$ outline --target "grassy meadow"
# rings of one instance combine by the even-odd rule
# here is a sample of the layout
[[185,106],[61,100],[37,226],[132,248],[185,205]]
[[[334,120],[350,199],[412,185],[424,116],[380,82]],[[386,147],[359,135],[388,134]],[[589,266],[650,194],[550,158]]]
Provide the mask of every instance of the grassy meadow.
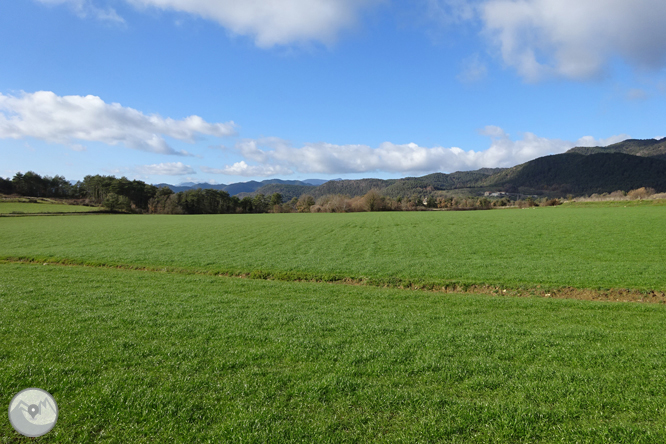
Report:
[[[632,443],[666,442],[666,305],[598,302],[531,297],[521,298],[380,288],[382,283],[461,283],[533,288],[556,287],[666,290],[666,206],[622,206],[566,207],[463,212],[317,214],[33,216],[0,218],[0,399],[5,406],[24,387],[41,387],[54,395],[60,410],[57,427],[36,442],[262,442]],[[0,422],[0,444],[33,441],[15,434],[7,420]],[[377,285],[344,285],[344,278],[365,279]],[[264,279],[225,278],[218,273],[242,274]],[[338,283],[294,282],[299,279],[319,279]],[[13,263],[24,258],[40,263]]]
[[[655,304],[631,304],[447,294],[320,283],[284,282],[86,267],[2,263],[0,267],[0,398],[5,406],[16,392],[26,387],[42,387],[54,395],[60,410],[57,427],[35,442],[257,442],[369,442],[534,443],[577,442],[658,443],[666,441],[666,336],[663,331],[666,306]],[[0,422],[0,443],[33,442],[16,434],[6,419]]]
[[101,208],[78,205],[72,205],[56,203],[34,202],[4,202],[0,201],[0,214],[14,214],[47,213],[66,213],[89,212],[99,211]]
[[466,212],[412,212],[333,214],[265,214],[176,216],[162,215],[120,215],[46,218],[42,217],[6,218],[0,222],[0,258],[24,258],[75,263],[175,268],[214,273],[249,274],[287,279],[310,278],[333,280],[346,278],[374,280],[379,283],[493,285],[515,288],[554,288],[566,286],[595,289],[624,288],[666,291],[666,207],[661,206],[579,208],[556,207]]

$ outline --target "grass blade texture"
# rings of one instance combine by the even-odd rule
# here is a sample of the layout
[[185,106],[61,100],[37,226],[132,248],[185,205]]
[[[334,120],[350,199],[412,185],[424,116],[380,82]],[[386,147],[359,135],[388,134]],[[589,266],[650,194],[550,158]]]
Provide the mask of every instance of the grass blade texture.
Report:
[[[38,442],[453,442],[457,443],[576,442],[665,442],[666,436],[666,336],[663,331],[665,307],[657,304],[631,304],[447,294],[327,284],[282,282],[111,269],[17,264],[1,264],[0,269],[0,398],[5,406],[16,392],[26,387],[41,387],[53,394],[61,410],[57,426]],[[15,434],[7,420],[0,422],[0,443],[32,442]]]

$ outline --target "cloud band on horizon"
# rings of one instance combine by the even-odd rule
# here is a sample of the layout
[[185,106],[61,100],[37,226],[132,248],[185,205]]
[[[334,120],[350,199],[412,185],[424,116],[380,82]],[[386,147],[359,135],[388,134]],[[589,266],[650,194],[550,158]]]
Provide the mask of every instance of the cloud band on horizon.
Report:
[[[601,139],[585,136],[574,142],[557,139],[548,139],[526,132],[521,140],[512,140],[504,130],[495,126],[488,126],[479,132],[492,138],[491,147],[482,151],[465,151],[457,147],[448,148],[440,147],[425,148],[413,143],[397,144],[386,142],[375,148],[365,145],[337,145],[323,142],[306,144],[299,148],[294,147],[287,141],[277,138],[245,139],[237,143],[234,148],[225,148],[241,155],[245,160],[220,168],[201,167],[204,173],[251,177],[264,177],[297,173],[318,174],[351,174],[381,172],[389,173],[420,174],[473,170],[485,167],[510,167],[545,155],[562,153],[575,146],[604,146],[624,140],[629,137],[623,134]],[[256,163],[248,165],[246,160]]]

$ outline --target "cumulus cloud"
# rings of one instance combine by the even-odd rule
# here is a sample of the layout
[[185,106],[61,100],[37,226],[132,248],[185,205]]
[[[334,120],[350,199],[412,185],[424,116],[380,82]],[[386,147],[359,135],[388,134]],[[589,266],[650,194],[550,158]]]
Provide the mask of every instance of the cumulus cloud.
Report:
[[[258,46],[265,47],[311,41],[319,41],[327,44],[332,42],[340,30],[354,24],[361,9],[382,0],[230,0],[125,0],[139,8],[151,8],[188,13],[216,22],[235,34],[252,37]],[[91,4],[89,0],[39,0],[46,2],[67,2],[71,4]]]
[[663,23],[666,18],[666,2],[661,0],[487,0],[480,7],[480,13],[486,29],[499,47],[504,61],[517,69],[520,74],[530,82],[553,76],[575,79],[589,79],[602,75],[610,60],[617,56],[636,66],[655,69],[662,67],[666,62],[666,28]]
[[287,167],[279,165],[249,165],[244,161],[237,162],[230,166],[228,165],[223,168],[218,169],[207,167],[201,167],[201,170],[206,173],[213,174],[220,174],[233,176],[256,177],[264,177],[280,175],[288,175],[293,174],[293,171]]
[[235,135],[235,126],[234,122],[220,123],[208,123],[198,116],[194,115],[181,120],[176,120],[155,115],[146,115],[139,111],[116,103],[107,104],[98,96],[59,96],[46,90],[33,93],[23,93],[18,96],[0,94],[0,138],[14,138],[31,137],[54,143],[76,146],[75,141],[94,141],[112,145],[123,144],[129,148],[163,154],[188,155],[187,151],[176,151],[165,142],[164,136],[192,143],[203,134],[219,137]]
[[105,8],[101,8],[96,6],[91,2],[87,0],[36,0],[41,3],[49,5],[68,5],[74,12],[78,16],[82,18],[92,17],[102,21],[105,21],[118,24],[124,24],[125,20],[120,16],[117,13],[114,9],[109,7]]
[[580,147],[603,147],[611,145],[617,143],[621,142],[630,138],[630,136],[626,134],[622,134],[616,135],[603,139],[596,139],[591,136],[585,136],[579,139],[575,144],[575,146]]
[[[552,76],[580,80],[602,76],[613,57],[619,57],[636,66],[654,69],[663,67],[666,63],[666,29],[663,25],[666,14],[666,2],[660,0],[420,0],[425,6],[425,15],[438,23],[449,26],[480,21],[485,32],[499,49],[505,63],[515,68],[526,80],[535,81]],[[232,33],[253,38],[257,45],[263,48],[314,41],[330,44],[342,29],[352,26],[359,18],[361,11],[386,0],[124,0],[138,9],[155,9],[185,13],[216,22]],[[66,4],[81,17],[91,16],[103,20],[121,23],[125,22],[113,8],[96,6],[104,0],[35,0],[45,4]]]
[[501,127],[493,125],[488,125],[483,128],[479,130],[479,134],[491,137],[504,137],[508,135],[505,132]]
[[150,175],[158,175],[175,176],[192,174],[196,174],[196,171],[191,166],[183,164],[182,162],[172,162],[168,163],[162,163],[142,166],[137,169],[141,174]]
[[480,132],[491,137],[491,147],[482,151],[466,151],[457,147],[448,148],[440,147],[426,148],[413,143],[405,144],[397,144],[386,142],[375,148],[365,145],[338,145],[326,143],[312,143],[297,148],[280,139],[250,139],[239,142],[234,149],[246,159],[256,162],[259,165],[250,165],[243,161],[219,170],[206,169],[203,171],[231,175],[256,176],[265,176],[281,174],[289,174],[293,171],[302,173],[338,174],[382,172],[397,173],[427,173],[436,171],[447,172],[470,170],[486,167],[510,167],[545,155],[562,153],[575,146],[604,146],[624,140],[629,137],[625,135],[614,136],[607,139],[596,139],[590,136],[583,137],[575,141],[543,138],[531,133],[525,133],[521,140],[514,140],[501,128],[489,125]]

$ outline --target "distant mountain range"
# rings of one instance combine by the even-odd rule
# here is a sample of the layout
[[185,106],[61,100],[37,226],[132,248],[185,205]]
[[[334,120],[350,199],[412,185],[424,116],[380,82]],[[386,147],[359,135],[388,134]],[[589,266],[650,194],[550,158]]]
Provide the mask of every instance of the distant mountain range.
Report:
[[[260,182],[256,181],[252,181],[228,184],[216,184],[188,182],[177,185],[172,185],[164,183],[156,184],[157,187],[167,187],[176,192],[186,191],[192,189],[214,189],[227,191],[231,196],[235,195],[251,193],[255,192],[263,187],[276,184],[303,187],[308,187],[319,186],[329,181],[327,180],[318,179],[294,180],[269,179]],[[334,181],[343,180],[341,179],[331,179]]]
[[485,191],[503,191],[511,193],[563,196],[569,194],[577,195],[629,190],[644,187],[651,187],[660,192],[666,192],[666,139],[635,140],[631,139],[605,147],[575,147],[563,154],[546,156],[509,168],[483,168],[475,171],[457,172],[449,174],[435,173],[420,177],[408,177],[400,179],[319,180],[293,181],[273,179],[260,182],[254,181],[227,185],[183,184],[177,187],[166,185],[175,191],[182,191],[193,188],[210,188],[221,189],[240,197],[257,194],[271,195],[276,192],[282,194],[284,201],[307,193],[316,198],[328,194],[341,194],[351,196],[363,195],[372,189],[376,189],[385,195],[393,197],[432,194],[481,194]]

